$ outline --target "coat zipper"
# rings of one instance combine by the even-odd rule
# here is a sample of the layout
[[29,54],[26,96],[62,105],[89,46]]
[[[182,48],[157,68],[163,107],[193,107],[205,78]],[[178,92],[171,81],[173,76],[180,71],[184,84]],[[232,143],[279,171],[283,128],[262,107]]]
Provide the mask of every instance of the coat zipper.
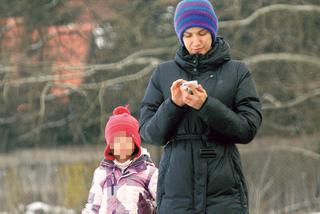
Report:
[[114,191],[115,179],[115,172],[114,174],[115,169],[114,167],[112,171],[111,186],[111,191],[112,195],[114,195]]

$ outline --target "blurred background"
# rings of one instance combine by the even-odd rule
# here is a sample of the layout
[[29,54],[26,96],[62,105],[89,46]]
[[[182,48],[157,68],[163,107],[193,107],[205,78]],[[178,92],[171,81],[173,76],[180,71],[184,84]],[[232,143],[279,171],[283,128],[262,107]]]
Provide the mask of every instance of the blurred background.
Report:
[[[173,14],[178,0],[2,0],[0,6],[0,213],[33,213],[31,205],[42,207],[41,213],[79,213],[86,201],[91,183],[93,172],[103,157],[104,143],[103,131],[105,123],[114,107],[128,103],[134,116],[139,117],[140,103],[150,76],[156,65],[173,57],[178,46],[178,41],[173,28]],[[249,145],[239,145],[243,166],[249,189],[250,209],[252,214],[274,213],[305,213],[320,212],[320,37],[320,0],[234,0],[212,1],[220,21],[219,35],[224,37],[230,44],[233,58],[243,60],[252,71],[263,106],[263,124],[256,138]],[[158,164],[162,148],[143,144],[148,148],[154,162]]]

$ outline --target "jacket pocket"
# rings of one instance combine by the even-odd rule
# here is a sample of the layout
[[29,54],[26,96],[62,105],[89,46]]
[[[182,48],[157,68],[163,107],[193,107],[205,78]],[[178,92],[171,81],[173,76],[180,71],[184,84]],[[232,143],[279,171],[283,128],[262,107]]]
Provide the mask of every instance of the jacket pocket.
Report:
[[214,197],[217,197],[221,195],[232,195],[236,192],[235,191],[236,182],[233,175],[232,166],[228,157],[227,150],[229,149],[224,146],[224,145],[217,144],[211,148],[215,148],[216,153],[216,157],[211,159],[208,159],[208,194]]

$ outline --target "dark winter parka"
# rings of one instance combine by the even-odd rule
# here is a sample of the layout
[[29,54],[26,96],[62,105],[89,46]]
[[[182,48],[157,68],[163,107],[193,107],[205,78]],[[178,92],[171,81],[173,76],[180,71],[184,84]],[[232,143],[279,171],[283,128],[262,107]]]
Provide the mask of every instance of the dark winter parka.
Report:
[[[229,45],[219,36],[215,41],[214,46],[206,55],[189,55],[184,47],[178,49],[175,59],[159,65],[152,75],[143,99],[140,115],[140,133],[144,142],[157,145],[164,145],[164,149],[159,166],[159,173],[157,195],[158,213],[163,214],[235,214],[248,213],[248,201],[246,185],[242,172],[240,158],[236,143],[247,144],[254,138],[262,120],[261,106],[251,74],[243,63],[231,59],[229,53]],[[172,102],[171,97],[170,87],[174,81],[181,78],[187,80],[197,80],[206,90],[208,97],[199,111],[187,106],[179,107]]]

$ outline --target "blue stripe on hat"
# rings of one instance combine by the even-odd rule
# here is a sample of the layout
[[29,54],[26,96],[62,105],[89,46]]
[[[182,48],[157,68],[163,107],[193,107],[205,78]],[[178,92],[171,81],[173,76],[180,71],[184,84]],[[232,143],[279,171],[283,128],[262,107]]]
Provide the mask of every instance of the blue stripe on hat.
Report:
[[212,21],[211,17],[206,16],[202,14],[201,15],[195,14],[191,15],[185,17],[187,18],[184,18],[180,21],[176,27],[178,29],[182,28],[180,27],[182,26],[187,22],[191,22],[196,21],[203,22],[209,25],[212,25],[212,28],[216,30],[217,30],[218,26],[216,25],[218,24],[213,21]]

